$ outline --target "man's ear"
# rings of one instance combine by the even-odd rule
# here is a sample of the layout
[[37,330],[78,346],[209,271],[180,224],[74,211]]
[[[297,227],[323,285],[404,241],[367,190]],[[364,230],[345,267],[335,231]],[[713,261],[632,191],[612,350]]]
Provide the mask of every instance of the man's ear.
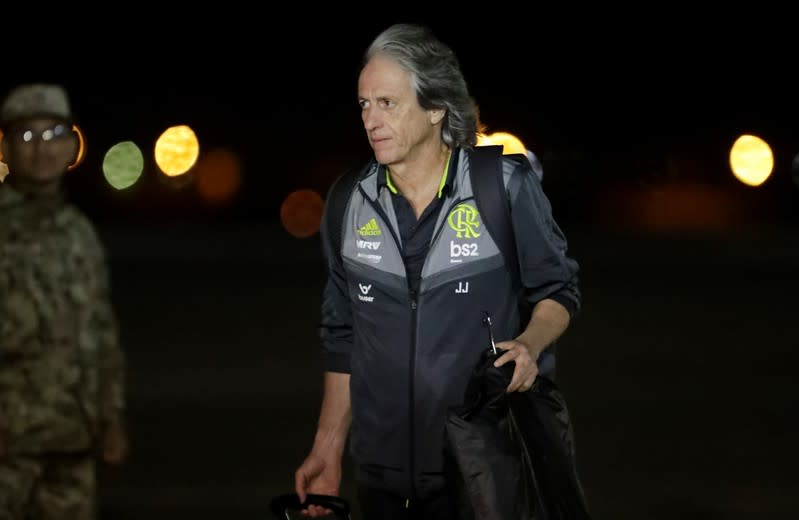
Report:
[[428,111],[430,119],[432,125],[435,125],[442,121],[446,113],[446,109],[440,108],[432,109]]

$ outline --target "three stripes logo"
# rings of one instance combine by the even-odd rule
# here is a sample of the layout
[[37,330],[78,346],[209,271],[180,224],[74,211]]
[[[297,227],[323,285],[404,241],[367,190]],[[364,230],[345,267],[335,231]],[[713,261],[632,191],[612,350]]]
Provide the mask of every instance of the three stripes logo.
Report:
[[371,218],[368,222],[359,228],[358,227],[357,233],[361,236],[378,236],[383,235],[377,223],[375,218]]

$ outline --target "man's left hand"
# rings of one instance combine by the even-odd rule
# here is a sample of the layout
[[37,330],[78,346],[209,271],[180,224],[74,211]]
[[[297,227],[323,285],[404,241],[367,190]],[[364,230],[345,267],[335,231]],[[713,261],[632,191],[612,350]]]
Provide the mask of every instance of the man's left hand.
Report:
[[518,340],[503,341],[496,344],[497,349],[501,349],[505,352],[495,361],[494,366],[499,367],[511,361],[515,361],[515,367],[511,382],[508,387],[506,392],[522,392],[530,390],[538,373],[537,359],[538,355],[533,356],[527,346]]

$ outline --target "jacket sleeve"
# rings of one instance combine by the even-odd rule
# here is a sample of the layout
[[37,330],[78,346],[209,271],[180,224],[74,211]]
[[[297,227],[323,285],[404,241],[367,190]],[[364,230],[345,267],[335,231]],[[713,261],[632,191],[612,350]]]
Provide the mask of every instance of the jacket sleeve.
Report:
[[554,219],[550,203],[543,190],[538,175],[525,165],[513,168],[507,186],[510,200],[511,214],[519,257],[521,282],[525,289],[525,298],[533,305],[544,299],[552,299],[565,306],[572,318],[579,312],[581,301],[578,278],[579,264],[573,258],[569,257],[566,237]]
[[322,297],[320,331],[320,335],[323,358],[322,363],[325,370],[331,372],[350,373],[350,354],[353,346],[352,317],[348,293],[346,273],[342,263],[340,247],[342,240],[338,240],[338,251],[332,239],[333,233],[343,234],[342,225],[331,225],[329,212],[331,207],[330,198],[334,191],[332,187],[328,194],[320,231],[323,257],[327,278]]
[[95,284],[95,293],[92,298],[91,332],[97,340],[97,367],[99,379],[98,413],[101,425],[118,424],[123,420],[126,397],[126,357],[120,343],[118,320],[112,305],[110,282],[110,275],[104,248],[93,228],[89,227],[88,240],[90,247],[93,270],[97,277]]

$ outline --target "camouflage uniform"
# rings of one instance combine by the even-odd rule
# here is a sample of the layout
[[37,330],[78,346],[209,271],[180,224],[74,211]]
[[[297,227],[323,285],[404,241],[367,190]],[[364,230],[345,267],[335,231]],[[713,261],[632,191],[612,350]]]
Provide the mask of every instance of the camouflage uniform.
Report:
[[95,496],[94,459],[104,425],[121,419],[124,394],[124,355],[118,343],[117,327],[108,292],[108,275],[102,246],[90,222],[79,210],[57,197],[33,198],[23,195],[6,182],[0,185],[0,432],[6,453],[0,456],[0,520],[22,518],[23,507],[36,518],[92,519]]

